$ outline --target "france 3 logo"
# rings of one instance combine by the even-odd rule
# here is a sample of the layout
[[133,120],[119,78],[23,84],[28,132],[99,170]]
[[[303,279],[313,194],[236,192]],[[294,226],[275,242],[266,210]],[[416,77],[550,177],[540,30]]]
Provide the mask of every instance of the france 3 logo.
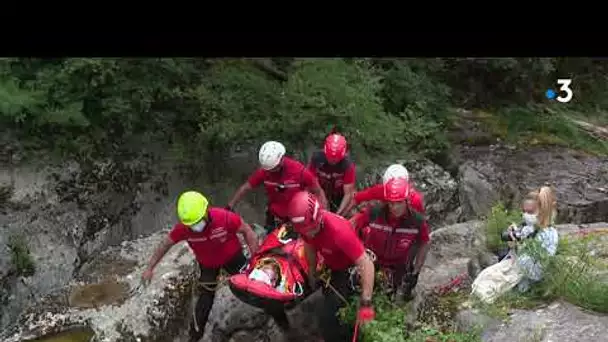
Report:
[[559,92],[559,97],[557,92],[552,89],[548,89],[545,94],[550,101],[554,99],[562,103],[567,103],[571,101],[573,97],[573,92],[570,86],[572,82],[572,79],[558,79],[556,84],[560,85]]

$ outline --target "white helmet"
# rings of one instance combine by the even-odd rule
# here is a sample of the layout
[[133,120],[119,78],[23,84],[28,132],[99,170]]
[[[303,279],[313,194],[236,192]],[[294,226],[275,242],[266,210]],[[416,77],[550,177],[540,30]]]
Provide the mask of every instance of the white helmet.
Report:
[[406,180],[407,181],[409,181],[409,175],[407,170],[403,165],[399,164],[391,164],[386,170],[383,176],[383,183],[385,184],[390,180],[394,178],[402,178]]
[[261,146],[259,153],[259,162],[262,168],[266,170],[270,170],[276,167],[280,162],[282,158],[286,152],[284,145],[278,142],[274,141],[268,141]]

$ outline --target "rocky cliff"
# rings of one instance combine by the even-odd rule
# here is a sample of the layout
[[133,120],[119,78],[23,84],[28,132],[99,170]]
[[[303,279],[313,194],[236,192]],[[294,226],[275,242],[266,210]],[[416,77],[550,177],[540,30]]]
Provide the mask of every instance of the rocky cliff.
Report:
[[[175,247],[158,268],[153,284],[147,289],[137,289],[137,281],[148,257],[173,220],[174,199],[179,192],[192,187],[206,189],[220,206],[252,166],[251,159],[232,168],[239,172],[232,184],[220,183],[210,187],[207,179],[182,177],[171,164],[150,154],[141,156],[85,164],[75,163],[33,165],[16,162],[14,158],[2,164],[0,175],[0,279],[2,286],[0,326],[7,341],[18,341],[76,326],[86,326],[93,329],[99,341],[162,341],[179,340],[187,326],[189,306],[194,297],[191,288],[194,271],[191,257],[184,247]],[[416,316],[424,314],[424,307],[432,303],[434,289],[457,276],[470,273],[471,263],[483,266],[492,263],[491,256],[480,261],[484,243],[479,221],[470,221],[485,213],[494,200],[517,201],[524,192],[547,182],[556,187],[560,206],[560,221],[578,224],[608,221],[608,162],[604,159],[566,150],[542,148],[515,150],[506,145],[484,148],[473,147],[461,150],[459,173],[454,177],[440,167],[426,160],[405,161],[416,187],[424,193],[429,215],[434,227],[432,252],[421,276],[414,305]],[[227,288],[221,288],[218,294],[204,341],[277,341],[283,338],[273,327],[274,323],[259,311],[236,300]],[[299,332],[288,338],[305,340],[316,333],[316,323],[311,314],[319,300],[313,296],[307,303],[289,313]],[[23,236],[35,267],[33,275],[21,275],[12,261],[15,252],[6,245],[11,236]],[[247,220],[260,223],[263,202],[255,197],[237,208]],[[540,320],[562,319],[570,306],[557,304],[544,311]],[[594,318],[589,320],[594,327],[602,328],[602,323]],[[377,175],[372,173],[366,176],[371,183]]]

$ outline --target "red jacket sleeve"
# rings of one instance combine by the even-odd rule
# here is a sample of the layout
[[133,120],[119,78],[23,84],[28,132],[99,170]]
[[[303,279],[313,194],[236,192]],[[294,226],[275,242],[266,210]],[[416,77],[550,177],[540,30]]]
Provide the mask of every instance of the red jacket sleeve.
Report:
[[187,239],[189,232],[189,228],[188,228],[184,225],[180,223],[177,223],[168,234],[169,239],[173,241],[174,243],[178,243]]
[[371,207],[368,206],[353,216],[354,224],[355,231],[358,232],[362,229],[369,225],[369,220]]
[[365,248],[353,230],[349,229],[341,229],[340,245],[344,254],[345,254],[349,261],[354,264],[365,252]]
[[227,211],[227,227],[228,231],[235,233],[236,233],[243,223],[242,217],[237,214],[229,211]]
[[384,200],[384,188],[382,184],[378,184],[373,186],[372,186],[365,189],[356,193],[354,197],[356,205],[357,204],[374,200]]
[[264,180],[265,173],[263,169],[258,169],[248,178],[248,182],[251,187],[254,188],[262,184]]
[[351,163],[347,170],[346,170],[344,175],[343,182],[345,185],[350,184],[354,184],[355,182],[356,175],[355,164],[353,163]]

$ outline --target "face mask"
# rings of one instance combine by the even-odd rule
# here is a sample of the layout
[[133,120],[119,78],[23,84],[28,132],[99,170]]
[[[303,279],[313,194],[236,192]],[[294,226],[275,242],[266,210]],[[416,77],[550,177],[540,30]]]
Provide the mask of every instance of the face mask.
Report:
[[189,227],[195,232],[202,232],[206,226],[207,222],[205,220],[201,220],[201,221]]
[[523,218],[527,225],[533,225],[537,223],[537,215],[533,214],[525,213],[523,214]]
[[265,272],[259,269],[255,269],[250,273],[249,278],[254,280],[259,281],[271,286],[272,282],[270,276]]

